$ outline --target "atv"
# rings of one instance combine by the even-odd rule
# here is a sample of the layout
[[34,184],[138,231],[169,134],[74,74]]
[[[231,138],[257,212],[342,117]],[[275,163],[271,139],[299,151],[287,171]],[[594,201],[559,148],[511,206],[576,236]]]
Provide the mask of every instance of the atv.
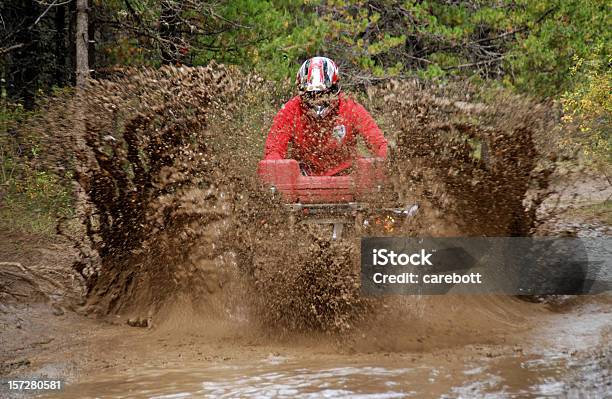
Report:
[[280,195],[289,213],[289,225],[291,229],[297,223],[314,223],[331,227],[331,240],[340,240],[346,230],[352,230],[359,235],[377,230],[391,232],[400,224],[405,223],[406,219],[417,214],[418,204],[396,207],[383,205],[385,188],[384,160],[376,158],[360,158],[355,161],[351,174],[336,176],[304,176],[297,161],[292,159],[259,161],[257,172],[264,184],[276,195]]

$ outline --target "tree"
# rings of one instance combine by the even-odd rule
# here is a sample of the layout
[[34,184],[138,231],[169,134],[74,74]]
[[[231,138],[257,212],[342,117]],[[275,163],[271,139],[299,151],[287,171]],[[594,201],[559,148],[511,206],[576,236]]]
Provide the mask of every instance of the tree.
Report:
[[76,37],[75,41],[76,45],[76,83],[78,88],[84,87],[89,76],[89,69],[88,46],[89,42],[88,31],[88,0],[77,0],[76,7],[77,7],[76,26]]
[[[579,131],[579,136],[570,138],[571,143],[566,140],[564,144],[577,144],[588,161],[609,174],[612,163],[612,105],[612,71],[609,67],[612,63],[612,56],[604,50],[608,44],[600,38],[598,44],[587,58],[581,58],[577,56],[573,57],[574,64],[571,68],[571,74],[574,80],[574,84],[571,90],[566,91],[561,98],[564,112],[563,122],[571,124],[577,124]],[[607,58],[601,57],[607,53]]]
[[2,58],[6,57],[2,63],[7,94],[10,99],[22,101],[27,109],[33,108],[35,96],[40,84],[41,60],[40,44],[41,40],[41,26],[36,23],[40,10],[37,3],[32,0],[17,2],[12,2],[2,5],[0,9],[3,27],[0,37]]
[[7,0],[0,3],[0,75],[3,79],[1,85],[7,101],[22,103],[29,110],[35,106],[37,96],[48,92],[54,87],[61,87],[74,81],[74,51],[70,50],[74,45],[74,21],[72,9],[76,9],[74,2],[38,0]]

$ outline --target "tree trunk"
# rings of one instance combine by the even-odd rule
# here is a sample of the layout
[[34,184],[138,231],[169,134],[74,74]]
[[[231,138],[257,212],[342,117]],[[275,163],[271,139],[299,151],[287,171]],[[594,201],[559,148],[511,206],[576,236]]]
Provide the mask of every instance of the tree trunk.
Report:
[[[77,0],[76,3],[76,56],[76,100],[82,105],[81,100],[84,94],[84,88],[87,82],[89,75],[89,67],[88,46],[89,42],[88,27],[88,0]],[[87,212],[87,194],[81,186],[75,182],[74,184],[75,212],[79,216]],[[82,138],[86,133],[87,126],[86,121],[86,109],[80,106],[76,110],[75,120],[76,128],[83,135],[79,140],[79,146],[83,145]],[[77,173],[83,173],[83,165],[79,165],[76,169]]]
[[76,26],[76,84],[78,89],[84,87],[89,76],[88,47],[89,40],[88,33],[88,0],[77,0],[76,7],[77,7]]
[[96,23],[95,8],[93,7],[89,9],[88,18],[88,36],[89,40],[88,47],[88,57],[89,73],[88,77],[96,78],[95,72],[96,58],[96,48],[95,44],[96,36]]
[[67,78],[67,82],[72,85],[76,85],[76,2],[72,1],[67,5],[68,16],[67,21],[68,21],[67,44],[67,66],[66,70]]

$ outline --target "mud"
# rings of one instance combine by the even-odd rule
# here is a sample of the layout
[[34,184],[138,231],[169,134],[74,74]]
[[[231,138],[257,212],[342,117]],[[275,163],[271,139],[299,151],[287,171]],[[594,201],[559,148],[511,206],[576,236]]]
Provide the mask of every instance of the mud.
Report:
[[[540,145],[544,136],[554,130],[555,116],[551,108],[517,96],[501,95],[486,102],[477,89],[468,85],[452,85],[448,87],[420,87],[408,82],[395,82],[370,89],[366,101],[373,114],[377,116],[391,143],[391,154],[387,167],[388,191],[371,199],[366,215],[386,207],[403,208],[416,203],[420,213],[389,230],[383,224],[370,228],[366,235],[425,236],[524,236],[532,234],[548,215],[535,212],[550,194],[549,178],[554,175],[555,165],[552,149]],[[278,215],[283,210],[258,206],[260,198],[245,201],[243,206],[235,207],[238,221],[234,230],[244,234],[242,242],[251,242],[248,251],[251,256],[241,263],[255,279],[255,302],[263,302],[264,320],[281,329],[337,331],[344,332],[355,327],[370,313],[387,304],[361,298],[359,291],[359,234],[349,234],[341,244],[329,243],[329,233],[309,226],[288,228],[286,213]]]
[[[359,292],[359,234],[353,230],[340,242],[330,242],[329,233],[314,225],[290,226],[281,200],[262,188],[254,174],[268,124],[281,97],[266,90],[268,83],[228,68],[163,68],[158,71],[127,71],[109,81],[94,82],[77,101],[58,98],[29,127],[54,133],[46,140],[56,156],[47,160],[75,183],[78,230],[74,232],[64,220],[57,228],[64,238],[42,257],[23,238],[7,236],[2,242],[3,288],[2,375],[63,377],[70,383],[64,397],[95,397],[278,396],[295,397],[372,395],[376,397],[554,396],[573,388],[594,395],[609,386],[610,304],[608,298],[566,299],[557,306],[498,296],[450,297],[363,298]],[[557,170],[556,155],[548,137],[555,132],[557,115],[552,107],[502,93],[492,98],[470,85],[422,86],[407,81],[371,88],[362,100],[389,137],[392,149],[387,169],[388,190],[371,201],[371,208],[419,203],[420,212],[391,230],[383,224],[371,226],[370,235],[427,236],[495,236],[561,234],[572,221],[557,211],[564,203],[553,198],[559,188],[549,183],[564,180]],[[24,241],[23,248],[10,248],[11,243]],[[595,235],[609,234],[595,225]],[[579,231],[589,230],[577,219]]]
[[[81,195],[79,218],[84,233],[74,241],[82,255],[75,267],[87,282],[89,311],[102,315],[128,311],[139,319],[151,317],[179,297],[189,297],[204,310],[233,275],[239,278],[253,294],[261,320],[284,329],[344,331],[355,326],[371,304],[359,298],[356,262],[359,235],[349,235],[343,244],[329,244],[325,233],[304,227],[290,231],[282,204],[263,190],[254,174],[271,117],[270,108],[261,108],[262,96],[274,104],[281,98],[256,76],[244,76],[230,68],[214,65],[204,68],[166,68],[140,71],[129,70],[110,80],[94,82],[75,102],[62,99],[50,103],[50,112],[33,121],[30,128],[53,132],[46,145],[57,149],[56,158],[51,160],[59,169],[70,171]],[[385,206],[401,207],[418,202],[420,214],[393,231],[373,227],[367,234],[418,235],[529,235],[539,224],[535,211],[547,195],[548,179],[555,169],[550,150],[537,143],[553,130],[555,114],[551,108],[518,96],[500,95],[488,100],[477,88],[464,84],[424,87],[403,81],[369,89],[366,103],[387,133],[392,149],[387,172],[389,179],[387,192],[371,200],[372,210]]]
[[45,237],[3,232],[0,248],[0,279],[1,283],[0,300],[0,311],[9,306],[43,303],[50,304],[58,314],[67,309],[74,310],[83,302],[86,292],[84,288],[84,281],[80,275],[70,268],[78,253],[70,247],[69,242],[59,237],[51,241]]
[[19,312],[26,321],[19,330],[2,330],[3,342],[13,345],[25,337],[36,337],[37,341],[11,348],[10,361],[3,360],[5,376],[20,378],[31,376],[66,379],[66,390],[60,394],[47,393],[41,397],[81,398],[142,397],[344,397],[472,397],[476,396],[541,397],[577,396],[604,397],[612,380],[610,374],[610,300],[585,297],[560,313],[543,304],[527,303],[510,298],[493,297],[465,302],[458,298],[441,298],[420,304],[418,310],[402,321],[388,320],[369,326],[367,333],[346,334],[341,342],[320,334],[293,334],[280,339],[254,327],[246,320],[212,317],[189,320],[189,309],[178,312],[162,326],[151,329],[128,327],[124,316],[95,321],[71,313],[55,318],[40,304]]
[[[548,325],[536,327],[529,336],[535,343],[516,343],[527,338],[520,334],[502,345],[480,344],[430,351],[355,353],[350,355],[317,353],[317,347],[277,348],[274,353],[251,355],[248,360],[241,357],[215,360],[205,367],[196,361],[168,362],[162,369],[152,366],[126,370],[118,374],[110,372],[95,376],[67,390],[66,397],[125,394],[128,387],[137,389],[131,396],[164,397],[332,397],[370,397],[374,398],[405,397],[549,397],[590,395],[604,397],[610,385],[609,358],[610,345],[606,338],[598,335],[598,328],[607,323],[602,317],[585,321],[598,312],[597,307],[585,306],[582,315],[571,318],[574,328],[570,331],[562,331],[569,318],[550,318]],[[586,356],[582,349],[598,344],[604,349]],[[583,344],[582,348],[575,346],[575,337],[581,337]],[[544,337],[552,332],[557,339],[554,343]],[[125,384],[126,375],[131,382]]]

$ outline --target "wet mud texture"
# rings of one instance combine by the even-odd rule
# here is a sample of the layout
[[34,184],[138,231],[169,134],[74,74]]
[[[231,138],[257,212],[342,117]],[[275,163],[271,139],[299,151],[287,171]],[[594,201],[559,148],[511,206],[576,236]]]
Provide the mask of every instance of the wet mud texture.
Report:
[[190,262],[190,250],[196,246],[198,259],[212,260],[211,229],[215,222],[228,217],[228,208],[221,205],[217,183],[222,179],[223,169],[206,143],[212,133],[208,127],[207,113],[228,114],[236,109],[228,102],[249,84],[248,79],[235,79],[236,72],[224,67],[212,65],[205,68],[182,68],[166,67],[159,70],[128,70],[114,79],[91,82],[89,87],[73,101],[58,99],[47,107],[52,111],[32,123],[51,132],[47,142],[58,155],[54,161],[58,168],[70,171],[76,183],[78,217],[83,227],[82,237],[76,237],[75,244],[83,254],[76,267],[87,281],[90,309],[101,314],[120,312],[127,309],[146,314],[157,311],[168,297],[181,292],[190,292],[196,301],[207,291],[208,275],[201,269],[209,266]]
[[[465,99],[479,96],[473,87],[458,85],[450,88],[418,87],[409,83],[395,83],[369,90],[368,108],[378,117],[391,143],[392,151],[387,167],[388,191],[372,199],[366,214],[375,216],[378,209],[419,204],[420,210],[416,217],[397,221],[392,229],[374,226],[367,231],[367,235],[410,236],[524,236],[532,234],[541,222],[536,217],[536,210],[549,193],[548,180],[554,170],[554,161],[538,152],[544,135],[553,131],[554,113],[545,106],[532,103],[525,98],[504,96],[497,97],[488,104],[479,102],[471,103]],[[404,301],[364,298],[359,291],[359,235],[348,233],[342,242],[330,242],[330,229],[324,230],[313,225],[289,226],[287,216],[279,218],[280,210],[254,206],[257,201],[247,201],[248,209],[239,209],[236,213],[243,227],[235,229],[247,235],[241,242],[253,243],[246,253],[251,255],[242,263],[255,282],[254,295],[264,312],[256,318],[282,330],[318,330],[343,333],[360,328],[375,314],[397,314],[412,306]],[[432,301],[422,300],[423,307]]]
[[[267,84],[226,67],[215,65],[203,68],[162,68],[158,70],[128,70],[110,80],[93,82],[74,102],[58,99],[48,107],[53,111],[34,122],[33,128],[54,132],[47,139],[58,157],[54,161],[58,169],[71,172],[79,198],[77,206],[83,234],[74,241],[82,255],[75,267],[88,283],[88,310],[99,314],[128,313],[150,318],[179,297],[190,299],[195,310],[218,304],[221,313],[236,311],[233,304],[249,308],[250,316],[267,327],[282,331],[297,330],[346,331],[363,322],[371,308],[383,305],[359,296],[358,255],[359,235],[349,235],[342,242],[329,243],[329,234],[313,226],[300,225],[291,227],[280,200],[263,191],[255,176],[255,166],[260,156],[265,133],[247,111],[264,97],[258,95]],[[552,131],[552,110],[519,97],[501,96],[488,99],[471,86],[456,84],[444,87],[423,87],[404,81],[368,89],[366,105],[379,121],[392,145],[388,168],[388,192],[370,202],[374,214],[379,206],[402,206],[416,202],[421,206],[420,214],[393,231],[372,229],[369,235],[529,235],[536,225],[535,210],[544,197],[553,162],[540,155],[538,140]],[[235,299],[219,305],[219,293]]]
[[382,87],[371,88],[368,92],[373,107],[391,121],[386,130],[390,132],[392,143],[392,155],[389,167],[394,193],[402,203],[412,199],[428,210],[426,220],[419,234],[424,235],[430,226],[432,235],[445,234],[444,230],[454,230],[453,234],[477,236],[524,236],[532,234],[539,222],[535,216],[535,211],[548,194],[549,177],[555,171],[554,156],[545,138],[555,132],[555,114],[551,108],[543,104],[537,104],[525,98],[504,93],[490,94],[486,97],[476,88],[465,83],[436,87],[420,86],[410,82],[395,82]]

